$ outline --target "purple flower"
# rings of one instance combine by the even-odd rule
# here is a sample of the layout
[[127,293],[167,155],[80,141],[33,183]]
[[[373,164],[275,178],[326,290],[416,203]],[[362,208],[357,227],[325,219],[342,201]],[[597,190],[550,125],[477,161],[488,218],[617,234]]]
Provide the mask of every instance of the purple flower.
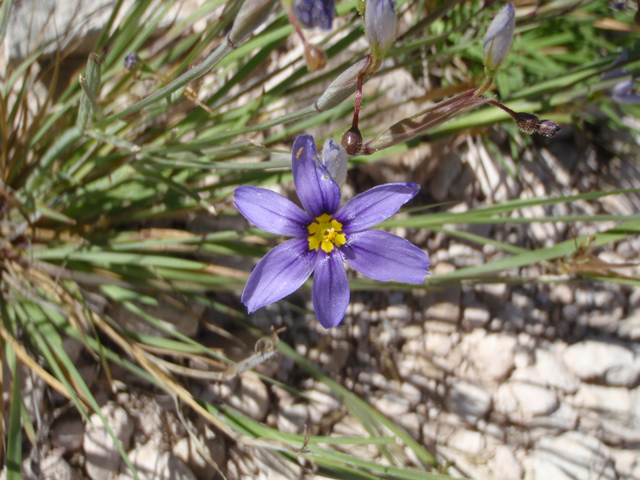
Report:
[[334,0],[294,0],[293,5],[293,10],[302,25],[306,28],[313,28],[318,27],[325,30],[330,30],[332,26],[332,21],[335,15]]
[[640,104],[640,95],[633,93],[633,80],[628,80],[619,83],[612,88],[611,93],[611,98],[616,102],[622,104]]
[[242,296],[242,302],[247,306],[249,313],[281,299],[297,290],[315,270],[312,297],[317,318],[325,328],[337,326],[343,319],[350,297],[349,286],[343,262],[365,275],[376,280],[422,283],[430,265],[427,254],[406,240],[386,232],[369,229],[397,212],[399,208],[417,194],[420,188],[416,183],[394,183],[377,186],[355,197],[340,209],[340,188],[317,157],[314,139],[308,135],[301,135],[295,141],[292,154],[292,168],[295,187],[304,210],[285,198],[269,190],[252,186],[241,186],[235,190],[235,204],[243,216],[258,227],[271,233],[296,237],[272,249],[258,264],[251,274]]

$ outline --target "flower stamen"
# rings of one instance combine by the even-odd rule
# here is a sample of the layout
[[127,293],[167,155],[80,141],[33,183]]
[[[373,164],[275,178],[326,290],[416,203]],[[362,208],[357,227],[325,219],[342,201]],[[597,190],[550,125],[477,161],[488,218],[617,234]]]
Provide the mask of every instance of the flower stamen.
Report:
[[335,246],[340,246],[346,244],[346,238],[344,234],[338,232],[342,232],[342,224],[336,220],[332,219],[331,215],[323,214],[316,218],[315,222],[312,223],[307,227],[310,234],[308,240],[310,250],[318,250],[320,248],[327,253],[331,252]]

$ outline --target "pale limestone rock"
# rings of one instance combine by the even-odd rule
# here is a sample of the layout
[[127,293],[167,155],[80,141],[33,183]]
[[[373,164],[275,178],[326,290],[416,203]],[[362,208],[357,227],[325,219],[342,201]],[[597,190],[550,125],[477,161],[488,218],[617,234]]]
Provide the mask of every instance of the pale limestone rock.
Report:
[[489,321],[491,317],[488,307],[482,304],[474,302],[464,308],[462,318],[462,325],[463,329],[467,330],[480,327],[484,327]]
[[632,314],[618,323],[617,331],[619,336],[631,340],[636,340],[640,339],[640,310],[635,309]]
[[480,455],[486,447],[486,443],[484,437],[480,432],[461,429],[456,431],[448,438],[447,445],[467,455],[475,457]]
[[610,449],[611,458],[613,459],[616,471],[620,474],[632,478],[634,468],[640,467],[640,450],[624,450]]
[[[187,436],[176,443],[172,452],[174,456],[186,464],[198,480],[211,480],[216,477],[216,471],[201,454],[197,445],[191,436]],[[220,435],[216,435],[207,427],[205,427],[205,434],[199,438],[200,446],[210,458],[220,469],[225,461],[225,444],[224,440]]]
[[[85,469],[88,476],[93,480],[109,480],[117,474],[121,461],[121,457],[112,438],[106,429],[98,414],[93,414],[85,428],[83,447],[86,458]],[[114,434],[124,449],[128,449],[132,434],[134,429],[134,425],[126,411],[121,407],[112,402],[108,402],[101,410]]]
[[72,467],[63,458],[53,455],[51,455],[46,457],[41,461],[39,466],[40,470],[39,475],[37,475],[38,480],[80,480],[84,479],[80,470]]
[[504,379],[510,373],[514,366],[514,357],[517,344],[516,338],[510,335],[504,334],[491,334],[486,336],[470,347],[469,356],[476,370],[481,377],[488,377],[490,380],[497,381]]
[[557,397],[553,391],[537,385],[519,382],[510,382],[501,385],[496,393],[496,409],[502,413],[506,414],[514,421],[523,422],[535,416],[540,416],[549,414],[558,408],[559,404]]
[[386,309],[386,313],[387,319],[391,320],[404,321],[410,321],[412,317],[412,311],[409,306],[400,304],[402,305],[391,305]]
[[[450,335],[435,332],[427,334],[425,342],[426,350],[429,354],[434,355],[440,357],[444,357],[448,354],[451,349],[452,344]],[[412,353],[420,353],[419,351]]]
[[579,432],[567,432],[557,437],[547,436],[541,438],[534,451],[535,480],[542,480],[555,479],[560,480],[587,479],[616,480],[617,478],[609,457],[608,448],[597,439]]
[[391,419],[409,412],[410,408],[409,402],[403,396],[392,393],[387,393],[378,398],[374,399],[372,402],[373,406],[381,413]]
[[573,291],[569,285],[565,284],[557,284],[552,287],[549,297],[552,302],[561,304],[566,305],[573,303],[574,299]]
[[448,411],[456,413],[466,421],[473,424],[483,417],[490,411],[492,404],[491,395],[479,386],[465,381],[461,381],[454,384],[450,389],[445,401],[446,406]]
[[[129,458],[133,466],[137,472],[140,480],[197,480],[193,473],[188,468],[183,461],[174,456],[169,452],[160,450],[154,442],[149,442],[129,452]],[[134,477],[123,462],[122,471],[117,480],[133,480]]]
[[596,411],[603,415],[620,418],[628,420],[631,408],[631,396],[628,389],[621,387],[611,387],[583,384],[574,396],[572,400],[575,406],[580,408],[584,408]]
[[640,359],[630,350],[621,345],[593,340],[587,340],[568,347],[564,353],[563,358],[568,368],[583,381],[603,381],[612,386],[634,386],[640,378]]
[[503,480],[518,480],[522,478],[524,474],[524,471],[510,447],[505,445],[496,446],[495,455],[489,464],[493,474],[492,478]]
[[269,405],[269,397],[267,389],[263,382],[259,378],[258,376],[250,372],[246,372],[240,376],[240,379],[235,389],[231,391],[225,384],[221,389],[224,393],[225,399],[228,404],[256,421],[263,421],[268,413]]
[[289,433],[299,433],[303,432],[305,426],[308,422],[309,415],[307,406],[299,403],[284,407],[283,407],[281,412],[279,412],[276,419],[276,423],[279,430]]
[[567,393],[574,393],[580,385],[580,383],[576,376],[566,367],[560,358],[555,352],[549,351],[543,347],[539,347],[534,351],[535,361],[534,365],[517,368],[509,378],[513,381],[521,381],[558,389]]

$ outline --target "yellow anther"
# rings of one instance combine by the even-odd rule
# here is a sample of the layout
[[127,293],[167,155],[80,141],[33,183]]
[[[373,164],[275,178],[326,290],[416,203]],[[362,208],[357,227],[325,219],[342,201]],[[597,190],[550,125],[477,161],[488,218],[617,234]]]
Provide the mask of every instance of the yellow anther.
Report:
[[346,239],[345,235],[337,232],[342,231],[342,223],[332,219],[331,215],[323,214],[316,218],[315,222],[312,223],[307,227],[309,232],[309,249],[314,250],[321,248],[327,253],[331,252],[335,246],[340,246],[346,244]]

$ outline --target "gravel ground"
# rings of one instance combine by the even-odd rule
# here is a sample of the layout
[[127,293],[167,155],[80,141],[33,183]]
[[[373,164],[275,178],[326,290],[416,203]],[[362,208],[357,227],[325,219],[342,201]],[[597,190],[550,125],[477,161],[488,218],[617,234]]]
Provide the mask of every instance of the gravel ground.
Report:
[[[399,424],[450,467],[449,474],[475,478],[550,480],[640,479],[640,288],[582,280],[566,283],[567,274],[581,268],[576,259],[506,271],[507,276],[528,279],[523,283],[470,284],[433,291],[354,293],[342,327],[326,332],[311,315],[304,316],[286,304],[272,305],[254,314],[253,321],[264,328],[287,326],[281,338],[324,369],[326,373]],[[501,164],[474,135],[418,147],[410,155],[390,157],[383,162],[350,170],[345,197],[382,182],[414,180],[424,185],[416,204],[446,203],[437,210],[460,211],[509,199],[567,195],[604,189],[640,186],[640,170],[636,160],[593,145],[611,145],[620,140],[603,131],[577,131],[568,127],[551,141],[537,139],[518,161],[519,174],[515,180],[506,170],[517,166],[507,155]],[[149,386],[114,367],[115,389],[110,388],[92,357],[71,340],[66,348],[102,405],[110,425],[144,480],[220,478],[202,457],[209,455],[228,479],[281,479],[314,478],[309,466],[284,463],[270,451],[237,445],[188,415],[182,422],[171,398],[156,394]],[[313,435],[367,435],[366,431],[330,393],[324,385],[308,377],[283,357],[261,365],[257,370],[306,392],[313,401],[303,400],[249,372],[228,383],[192,382],[190,388],[198,398],[229,404],[254,419],[285,431],[302,433],[306,426]],[[34,449],[23,466],[25,478],[106,480],[130,478],[100,420],[94,415],[86,425],[63,399],[49,392],[25,370],[21,380],[27,410],[44,425],[39,432],[40,449]],[[435,274],[497,260],[506,255],[493,247],[469,243],[446,234],[398,229],[394,231],[429,252]],[[596,227],[585,221],[571,226],[559,223],[450,226],[454,228],[523,247],[542,247],[596,231]],[[518,216],[582,214],[638,214],[640,197],[630,195],[519,210]],[[590,264],[607,274],[613,264],[640,262],[640,240],[636,237],[602,248],[581,247]],[[226,344],[166,304],[156,312],[205,344],[224,349],[232,358],[245,358],[253,352]],[[366,88],[377,89],[392,81],[410,98],[418,88],[402,75],[370,82]],[[505,133],[496,128],[486,132],[503,152],[509,152]],[[380,452],[371,446],[349,446],[349,451],[373,460]],[[312,310],[309,293],[298,292],[289,299],[292,304]],[[212,311],[199,311],[211,322],[227,328],[231,322]],[[237,295],[216,294],[215,299],[242,309]],[[638,266],[615,268],[616,275],[639,275]],[[107,310],[123,322],[133,321],[122,311]],[[208,222],[197,216],[189,224],[208,229]],[[199,439],[189,437],[186,425]]]
[[[354,293],[342,327],[326,332],[309,313],[305,318],[286,304],[268,306],[252,318],[262,328],[287,326],[281,338],[306,357],[321,365],[324,371],[398,423],[445,462],[452,463],[448,473],[478,479],[640,479],[640,289],[617,284],[582,281],[555,284],[570,261],[507,272],[531,279],[548,278],[550,283],[464,285],[433,291]],[[286,465],[271,452],[240,446],[219,436],[200,421],[187,419],[187,425],[199,434],[201,443],[191,441],[170,397],[152,394],[150,387],[115,368],[116,392],[111,391],[96,370],[94,360],[70,341],[68,347],[104,407],[111,425],[134,463],[145,472],[144,479],[212,479],[217,475],[197,452],[197,445],[203,445],[228,478],[313,478],[305,466]],[[638,167],[633,159],[603,159],[579,133],[567,128],[557,142],[536,144],[529,159],[522,159],[521,182],[512,181],[476,138],[470,136],[451,147],[423,181],[425,203],[453,201],[443,208],[461,212],[481,202],[546,195],[565,195],[586,190],[638,185]],[[198,398],[229,404],[252,418],[288,432],[303,433],[305,426],[315,435],[367,435],[362,427],[322,384],[302,374],[290,361],[278,357],[257,369],[308,394],[314,401],[303,400],[249,372],[228,383],[193,383],[190,388]],[[87,425],[59,397],[46,395],[42,386],[24,374],[26,407],[48,419],[48,431],[42,433],[42,448],[24,465],[34,478],[103,480],[126,470],[97,416]],[[397,230],[430,253],[435,274],[495,260],[504,255],[495,249],[464,242],[447,235]],[[541,246],[594,231],[587,222],[571,228],[561,224],[504,225],[455,227],[517,245]],[[629,214],[637,211],[638,197],[631,196],[520,211],[521,216],[585,213]],[[412,175],[404,159],[390,159],[382,165],[368,166],[349,172],[349,189],[357,191],[381,180],[409,179]],[[588,253],[608,264],[640,261],[637,237]],[[214,347],[225,347],[215,336],[181,320],[182,331]],[[175,323],[184,317],[166,304],[154,312]],[[310,295],[300,292],[289,298],[292,304],[311,310]],[[365,458],[376,458],[378,450],[369,446],[348,446]],[[214,323],[227,327],[231,323],[212,312],[199,311]],[[251,351],[226,346],[227,354],[239,359],[249,355]],[[216,299],[240,306],[235,295],[217,295]],[[621,275],[638,274],[638,266],[615,270]],[[111,311],[124,322],[127,315]],[[122,472],[118,479],[131,478]]]

